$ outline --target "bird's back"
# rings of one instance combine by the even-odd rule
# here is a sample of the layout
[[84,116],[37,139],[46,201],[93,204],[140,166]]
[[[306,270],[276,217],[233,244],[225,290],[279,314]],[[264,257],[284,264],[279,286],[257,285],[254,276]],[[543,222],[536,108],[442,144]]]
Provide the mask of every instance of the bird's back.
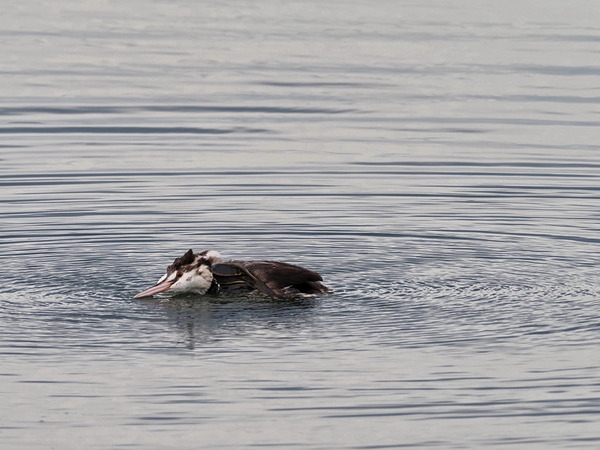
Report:
[[316,272],[291,264],[273,261],[250,260],[252,261],[231,261],[214,265],[212,269],[213,275],[223,291],[233,291],[237,292],[244,291],[251,292],[255,291],[273,297],[295,297],[330,292],[328,288],[321,283],[322,279],[321,275]]

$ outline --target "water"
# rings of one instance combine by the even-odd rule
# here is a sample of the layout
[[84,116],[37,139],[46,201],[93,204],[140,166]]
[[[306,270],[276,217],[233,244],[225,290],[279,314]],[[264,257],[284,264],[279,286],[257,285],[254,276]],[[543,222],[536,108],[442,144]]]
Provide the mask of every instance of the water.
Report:
[[[186,2],[53,2],[52,6],[25,1],[3,11],[0,176],[2,284],[0,288],[0,438],[5,448],[419,448],[597,448],[600,444],[600,400],[598,238],[600,212],[598,7],[590,2],[546,2],[543,7],[525,2],[349,2],[331,4],[282,2],[198,4]],[[132,300],[134,294],[157,280],[171,260],[188,249],[217,249],[230,258],[271,258],[299,264],[321,272],[334,295],[295,301],[195,298]]]

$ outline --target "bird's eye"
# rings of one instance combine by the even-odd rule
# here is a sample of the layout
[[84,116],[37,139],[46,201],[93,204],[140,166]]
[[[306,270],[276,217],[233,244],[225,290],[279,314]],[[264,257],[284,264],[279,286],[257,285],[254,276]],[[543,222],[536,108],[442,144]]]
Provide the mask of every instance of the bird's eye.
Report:
[[183,276],[183,272],[179,271],[177,273],[177,278],[179,278]]

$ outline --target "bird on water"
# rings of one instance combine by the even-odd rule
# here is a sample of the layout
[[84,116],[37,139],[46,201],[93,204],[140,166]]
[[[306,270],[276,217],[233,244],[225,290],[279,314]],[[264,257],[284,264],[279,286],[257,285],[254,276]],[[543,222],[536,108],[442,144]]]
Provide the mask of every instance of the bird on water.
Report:
[[168,291],[178,294],[260,294],[271,297],[288,298],[302,297],[331,292],[322,282],[321,274],[299,266],[282,262],[258,260],[242,261],[233,260],[224,262],[219,252],[212,250],[207,250],[197,253],[190,249],[182,256],[177,258],[167,267],[166,272],[155,285],[136,294],[134,298],[148,297],[163,292]]

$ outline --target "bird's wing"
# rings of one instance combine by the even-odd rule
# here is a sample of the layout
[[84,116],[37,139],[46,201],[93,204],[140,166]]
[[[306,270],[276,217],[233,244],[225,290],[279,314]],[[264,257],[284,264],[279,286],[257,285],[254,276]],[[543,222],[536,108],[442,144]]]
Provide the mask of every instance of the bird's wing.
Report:
[[315,272],[302,267],[286,263],[271,261],[230,261],[230,262],[213,265],[212,270],[217,279],[220,284],[244,283],[249,285],[253,284],[255,289],[266,295],[273,297],[284,297],[288,296],[285,289],[291,286],[301,285],[310,282],[315,282],[322,281],[321,275]]
[[302,267],[286,263],[271,261],[243,261],[239,263],[253,276],[274,292],[276,296],[287,296],[284,289],[292,286],[301,285],[308,282],[315,282],[322,281],[321,275],[315,272]]
[[241,262],[232,261],[230,262],[214,264],[211,269],[214,276],[221,287],[226,290],[233,291],[238,291],[242,290],[249,291],[257,290],[268,296],[277,297],[277,294],[270,289],[267,285],[252,274]]

